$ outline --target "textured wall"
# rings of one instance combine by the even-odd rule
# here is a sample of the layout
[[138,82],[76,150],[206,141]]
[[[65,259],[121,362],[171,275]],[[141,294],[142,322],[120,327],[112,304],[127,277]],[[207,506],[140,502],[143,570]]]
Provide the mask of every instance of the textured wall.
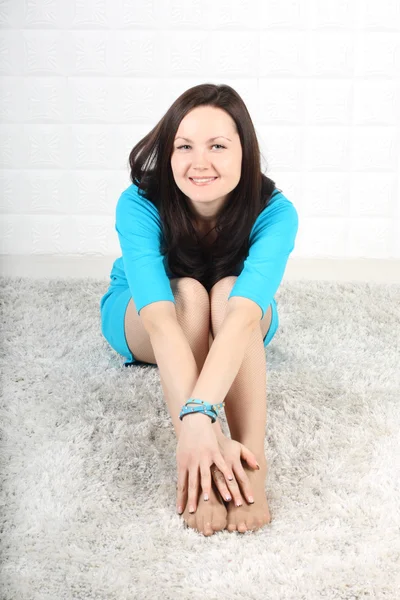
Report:
[[254,122],[269,175],[295,204],[301,221],[294,257],[400,258],[400,3],[396,0],[335,1],[205,0],[2,0],[0,4],[0,128],[1,254],[22,254],[119,256],[120,250],[114,226],[114,209],[120,192],[130,184],[127,163],[130,148],[157,123],[174,99],[190,86],[205,82],[228,83],[243,96]]

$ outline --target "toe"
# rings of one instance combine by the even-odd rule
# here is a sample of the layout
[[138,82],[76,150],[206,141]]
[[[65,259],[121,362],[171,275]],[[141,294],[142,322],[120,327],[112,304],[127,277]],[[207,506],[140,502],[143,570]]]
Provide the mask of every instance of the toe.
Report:
[[214,532],[210,522],[205,522],[203,527],[203,531],[204,535],[209,536],[213,534]]
[[271,516],[269,512],[267,512],[264,516],[263,524],[268,524],[270,523],[272,519],[271,520]]
[[240,522],[237,527],[238,531],[243,533],[247,531],[247,527],[245,523],[244,522]]
[[247,523],[247,526],[248,530],[253,531],[257,531],[255,530],[259,529],[260,525],[257,521],[253,520],[255,521]]
[[219,517],[217,517],[213,519],[212,523],[212,527],[214,531],[221,531],[225,529],[227,525],[227,520],[225,516],[225,518]]
[[195,528],[196,526],[196,521],[194,517],[193,516],[189,516],[186,522],[187,522],[187,525],[191,528]]

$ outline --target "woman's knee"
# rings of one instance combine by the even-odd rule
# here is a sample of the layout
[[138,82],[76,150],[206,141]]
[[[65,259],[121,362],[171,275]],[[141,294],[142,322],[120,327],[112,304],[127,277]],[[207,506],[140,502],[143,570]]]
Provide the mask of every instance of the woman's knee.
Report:
[[210,294],[210,301],[212,302],[214,297],[222,297],[228,300],[228,297],[235,283],[236,284],[237,276],[228,276],[223,278],[216,283],[214,285],[211,289]]
[[188,316],[192,319],[199,315],[202,319],[206,314],[209,318],[210,308],[210,299],[206,288],[196,279],[188,277],[182,277],[180,278],[171,279],[170,283],[176,302],[176,310],[183,316]]
[[225,317],[228,303],[228,298],[237,279],[237,276],[228,276],[218,281],[211,289],[210,294],[210,317],[213,330],[214,332],[216,327],[221,324]]
[[[237,279],[237,276],[228,276],[217,282],[212,288],[210,294],[210,305],[211,321],[213,332],[223,322],[226,312],[228,304],[228,298]],[[260,328],[263,339],[268,332],[272,321],[272,305],[269,305],[262,320],[260,320]]]

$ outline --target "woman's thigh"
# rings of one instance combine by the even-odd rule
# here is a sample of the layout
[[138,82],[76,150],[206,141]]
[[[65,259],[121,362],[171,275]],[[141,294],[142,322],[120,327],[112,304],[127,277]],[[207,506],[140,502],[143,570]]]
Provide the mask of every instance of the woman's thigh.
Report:
[[[152,364],[156,364],[156,360],[154,354],[149,335],[144,327],[141,319],[137,312],[133,299],[130,297],[126,310],[124,318],[124,333],[127,346],[133,361],[138,361]],[[199,296],[199,289],[201,284],[192,278],[183,277],[170,279],[171,288],[176,302],[176,309],[178,320],[185,317],[183,313],[192,311],[192,304],[195,304],[196,300]]]
[[[131,329],[128,322],[128,330],[129,340],[127,337],[126,324],[128,311],[134,310],[133,319],[139,334],[139,339],[146,340],[147,333],[144,329],[135,309],[129,288],[122,286],[117,286],[110,288],[102,298],[100,304],[102,334],[113,349],[127,359],[124,364],[126,366],[139,362],[146,362],[133,354],[129,345],[131,338]],[[146,353],[147,358],[152,359],[148,362],[154,361],[150,353]],[[150,352],[152,351],[149,340]]]
[[[116,286],[108,289],[100,301],[101,323],[102,334],[113,349],[127,359],[124,363],[125,367],[137,363],[157,365],[149,335],[143,324],[142,320],[137,313],[136,307],[129,288],[125,286]],[[177,302],[182,298],[182,294],[177,299],[178,283],[181,278],[171,279],[171,287]]]
[[126,309],[124,320],[124,328],[127,345],[135,360],[152,364],[156,364],[156,361],[148,332],[144,328],[142,320],[138,314],[132,297],[131,296]]

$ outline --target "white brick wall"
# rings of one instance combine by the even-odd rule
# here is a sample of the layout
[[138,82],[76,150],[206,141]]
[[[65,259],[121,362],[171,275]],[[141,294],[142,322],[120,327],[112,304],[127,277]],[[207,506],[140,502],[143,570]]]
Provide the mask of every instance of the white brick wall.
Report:
[[121,191],[129,185],[128,156],[133,145],[154,126],[177,96],[191,86],[205,82],[228,83],[242,95],[253,119],[269,175],[294,203],[299,211],[300,227],[293,257],[353,259],[400,259],[400,1],[382,0],[319,2],[315,0],[1,0],[0,5],[0,129],[1,255],[94,256],[109,258],[106,271],[120,251],[114,225],[115,204]]

